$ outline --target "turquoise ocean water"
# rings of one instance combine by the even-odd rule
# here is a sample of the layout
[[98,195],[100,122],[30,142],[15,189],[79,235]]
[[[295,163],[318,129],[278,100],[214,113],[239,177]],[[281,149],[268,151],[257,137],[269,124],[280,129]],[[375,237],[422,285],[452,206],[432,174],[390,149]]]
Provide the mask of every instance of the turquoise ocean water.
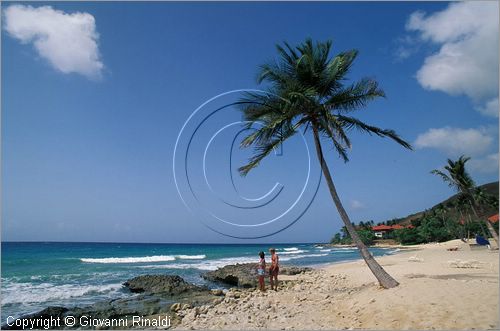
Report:
[[[132,277],[143,274],[176,274],[193,283],[216,287],[221,285],[208,283],[201,278],[202,273],[229,264],[252,262],[258,262],[258,251],[268,251],[269,245],[216,245],[194,244],[153,244],[105,243],[6,242],[1,243],[1,305],[2,323],[9,314],[15,317],[40,310],[50,305],[71,306],[89,304],[102,299],[116,298],[131,295],[122,287],[122,283]],[[355,248],[331,248],[306,244],[275,245],[280,256],[281,263],[303,266],[317,266],[323,264],[357,259],[361,257]],[[376,248],[370,251],[377,256],[394,253],[393,250]]]

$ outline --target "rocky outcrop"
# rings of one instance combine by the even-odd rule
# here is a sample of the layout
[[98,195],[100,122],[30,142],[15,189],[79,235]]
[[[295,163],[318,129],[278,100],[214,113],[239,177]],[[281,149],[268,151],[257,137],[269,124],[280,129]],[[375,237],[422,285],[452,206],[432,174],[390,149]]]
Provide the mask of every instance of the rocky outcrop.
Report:
[[[257,277],[256,268],[254,263],[243,264],[227,265],[214,271],[210,271],[202,275],[203,278],[210,281],[222,283],[226,285],[247,288],[256,287],[258,282]],[[312,268],[292,266],[280,266],[280,274],[291,275],[299,274],[313,269]]]
[[280,268],[280,274],[287,275],[294,275],[301,274],[303,273],[312,271],[314,269],[307,267],[287,266],[283,266],[285,267]]
[[[59,324],[50,325],[47,329],[119,329],[130,328],[142,329],[146,327],[134,326],[131,320],[133,316],[140,316],[146,319],[155,319],[159,316],[168,317],[171,321],[171,326],[177,325],[182,318],[189,319],[194,319],[198,316],[205,316],[212,307],[222,302],[233,302],[246,293],[233,289],[226,292],[219,289],[210,289],[185,282],[181,277],[173,275],[144,275],[130,279],[123,285],[135,295],[117,299],[101,301],[88,306],[80,307],[60,307],[54,306],[48,307],[36,313],[19,317],[20,323],[10,326],[6,324],[2,325],[2,329],[23,329],[23,320],[28,329],[32,322],[40,329],[45,328],[43,322],[49,319],[59,319]],[[239,264],[226,266],[203,275],[205,279],[216,282],[221,282],[227,285],[247,288],[256,286],[257,282],[255,264]],[[126,319],[128,322],[127,326],[91,326],[79,324],[81,320],[88,321],[87,317],[103,320],[111,320]],[[300,274],[312,269],[292,266],[282,266],[280,273],[290,275]],[[69,315],[77,322],[72,325],[68,325],[63,322]]]
[[[353,287],[344,274],[334,274],[329,271],[320,269],[306,272],[279,282],[278,291],[273,291],[268,288],[264,293],[256,289],[231,288],[225,292],[224,298],[220,297],[220,302],[209,306],[204,305],[185,309],[181,308],[175,313],[182,318],[180,325],[175,328],[181,330],[249,330],[314,329],[313,323],[316,329],[338,329],[337,324],[346,329],[355,323],[355,318],[363,306],[353,308],[344,304],[345,300],[352,300],[353,294],[364,289],[364,285],[357,288]],[[348,321],[336,311],[340,306],[348,311],[352,311],[353,319]],[[330,323],[331,319],[335,319],[335,323]]]
[[[125,282],[124,286],[137,295],[111,300],[100,301],[88,306],[67,308],[51,306],[36,313],[23,316],[19,318],[19,324],[13,325],[3,325],[1,329],[22,329],[23,320],[29,326],[31,322],[43,327],[43,321],[51,318],[60,320],[59,325],[51,325],[49,329],[74,329],[79,328],[88,329],[97,328],[79,324],[82,321],[88,321],[88,317],[103,320],[128,320],[126,328],[122,325],[117,327],[99,326],[99,329],[145,328],[133,324],[131,319],[135,316],[141,316],[147,319],[156,317],[160,315],[167,316],[171,319],[171,325],[176,325],[179,321],[179,317],[175,312],[180,309],[187,309],[193,307],[210,304],[222,294],[211,291],[207,288],[194,285],[186,282],[180,276],[156,275],[146,275],[133,278]],[[76,322],[73,326],[65,324],[65,318],[69,316],[73,317]]]
[[143,275],[131,279],[122,284],[134,293],[146,293],[159,294],[173,296],[188,292],[205,292],[209,290],[186,282],[179,276],[175,275]]
[[257,283],[257,274],[255,268],[255,264],[249,263],[250,264],[245,264],[227,265],[214,271],[210,271],[202,275],[203,278],[210,281],[222,283],[226,285],[242,287],[246,288],[255,287]]

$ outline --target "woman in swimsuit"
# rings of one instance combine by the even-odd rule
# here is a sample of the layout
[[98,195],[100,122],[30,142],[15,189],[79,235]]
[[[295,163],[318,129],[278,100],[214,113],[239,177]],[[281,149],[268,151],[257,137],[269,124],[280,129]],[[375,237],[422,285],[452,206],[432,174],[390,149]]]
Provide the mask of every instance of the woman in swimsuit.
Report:
[[278,283],[279,263],[279,258],[274,248],[270,248],[269,250],[271,254],[271,265],[269,269],[270,280],[271,290],[274,288],[277,292]]
[[265,291],[265,284],[264,280],[265,272],[266,267],[265,256],[264,252],[261,251],[259,254],[260,260],[258,265],[257,266],[257,272],[259,284],[259,287],[261,291]]

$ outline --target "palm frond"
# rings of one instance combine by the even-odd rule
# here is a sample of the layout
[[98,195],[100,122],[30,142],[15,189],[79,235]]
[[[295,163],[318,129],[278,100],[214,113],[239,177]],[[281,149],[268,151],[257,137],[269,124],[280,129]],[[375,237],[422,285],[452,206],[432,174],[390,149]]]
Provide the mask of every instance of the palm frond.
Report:
[[317,120],[316,126],[318,130],[331,140],[335,149],[341,158],[344,162],[348,162],[349,160],[347,153],[347,149],[351,148],[351,143],[344,130],[340,123],[330,114],[326,110],[322,116],[318,117]]
[[349,130],[355,128],[359,130],[370,134],[374,134],[381,137],[387,137],[393,140],[405,148],[412,150],[413,149],[411,145],[400,137],[394,130],[383,129],[363,123],[363,122],[355,118],[347,116],[339,115],[335,115],[342,124],[342,126]]
[[[237,169],[242,176],[247,176],[249,171],[258,166],[263,159],[267,156],[274,150],[280,146],[283,142],[294,135],[297,131],[297,128],[301,125],[298,123],[291,126],[284,126],[281,131],[276,131],[272,138],[262,143],[256,143],[255,149],[256,153],[252,156],[247,164]],[[247,143],[244,147],[249,146]],[[243,140],[245,141],[248,137]],[[254,142],[256,141],[254,138]]]
[[437,170],[433,170],[431,173],[438,175],[450,186],[453,187],[464,196],[464,198],[474,203],[475,184],[472,178],[465,168],[466,162],[471,159],[463,155],[459,157],[459,159],[455,161],[451,159],[447,159],[447,164],[444,168],[447,173]]
[[348,134],[350,130],[355,129],[382,137],[388,137],[409,150],[412,146],[392,130],[384,129],[369,125],[355,118],[341,114],[366,106],[371,100],[386,96],[375,80],[366,78],[349,85],[345,84],[349,72],[358,54],[357,49],[343,52],[331,57],[330,53],[332,42],[313,42],[310,38],[295,47],[285,43],[276,46],[277,55],[276,59],[261,66],[258,75],[259,83],[267,83],[267,93],[247,93],[241,101],[240,108],[247,123],[246,128],[254,128],[257,123],[262,126],[243,139],[241,143],[242,148],[254,146],[255,154],[248,164],[239,169],[244,176],[285,139],[295,133],[299,126],[304,126],[304,134],[310,126],[318,129],[322,136],[332,141],[333,147],[344,161],[348,160],[347,152],[352,147]]
[[350,111],[358,109],[366,106],[368,102],[380,97],[385,97],[385,94],[383,90],[379,88],[378,84],[374,79],[365,78],[348,87],[344,88],[333,95],[325,102],[326,107],[330,110]]
[[448,172],[453,181],[460,191],[470,196],[475,185],[475,184],[472,178],[465,168],[466,163],[470,158],[463,155],[459,157],[459,159],[455,161],[451,159],[447,159],[447,165],[444,167]]
[[[448,175],[441,171],[437,169],[435,169],[430,172],[430,173],[438,176],[451,187],[456,187],[456,185],[454,181]],[[458,190],[458,187],[457,188]]]
[[299,57],[298,56],[296,52],[285,42],[284,44],[286,48],[286,49],[280,45],[276,45],[277,50],[280,56],[284,61],[286,63],[291,66],[295,66],[296,63]]
[[349,71],[352,66],[355,59],[356,59],[359,52],[355,49],[340,53],[336,56],[328,63],[326,68],[330,79],[335,80],[340,80],[344,79],[346,75]]
[[350,140],[347,135],[341,122],[338,121],[337,117],[332,115],[332,114],[327,111],[323,111],[323,117],[326,123],[330,129],[342,142],[344,144],[349,148],[351,148],[351,144]]
[[272,84],[280,85],[285,83],[291,78],[290,75],[293,74],[293,68],[287,66],[282,63],[281,64],[277,63],[271,63],[264,64],[260,66],[259,71],[257,77],[257,82],[261,83],[264,81],[268,81],[274,83]]
[[[240,147],[243,148],[247,147],[253,144],[260,145],[268,144],[271,141],[276,137],[280,135],[283,131],[288,129],[291,125],[290,121],[286,118],[282,117],[283,118],[275,118],[274,121],[269,121],[261,123],[262,125],[261,129],[256,129],[253,133],[244,138],[240,144]],[[246,128],[251,128],[252,123],[248,123]]]

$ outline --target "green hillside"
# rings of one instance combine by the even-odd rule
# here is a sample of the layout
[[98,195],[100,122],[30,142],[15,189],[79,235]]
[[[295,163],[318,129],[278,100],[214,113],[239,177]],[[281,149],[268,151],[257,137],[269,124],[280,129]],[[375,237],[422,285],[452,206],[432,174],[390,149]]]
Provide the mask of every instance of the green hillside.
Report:
[[[447,218],[456,218],[457,220],[462,217],[456,207],[456,205],[458,194],[456,194],[433,206],[432,208],[409,215],[403,218],[399,218],[377,223],[378,224],[386,224],[390,225],[395,224],[407,225],[411,224],[411,221],[418,219],[428,214],[434,214],[437,210],[441,210]],[[495,197],[498,201],[499,195],[499,181],[489,183],[479,186],[482,189],[489,195]],[[481,205],[483,211],[479,217],[488,217],[499,212],[496,208],[486,205]],[[475,218],[473,215],[463,214],[464,218],[470,216]]]

